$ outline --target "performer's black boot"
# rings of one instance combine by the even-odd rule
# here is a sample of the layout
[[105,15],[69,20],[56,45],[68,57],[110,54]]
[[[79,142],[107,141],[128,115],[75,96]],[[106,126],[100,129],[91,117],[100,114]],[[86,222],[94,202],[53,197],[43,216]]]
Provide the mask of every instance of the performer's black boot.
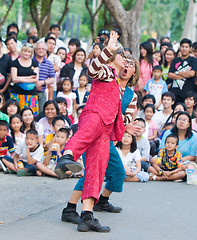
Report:
[[62,213],[61,220],[65,222],[70,222],[76,224],[79,222],[80,217],[79,215],[76,211],[76,204],[72,204],[68,202],[68,203],[67,207],[63,209]]
[[72,155],[70,154],[65,154],[67,155],[63,155],[59,160],[56,167],[55,168],[54,172],[59,176],[61,177],[65,172],[70,170],[70,171],[74,173],[78,172],[82,170],[82,165],[79,163],[75,161],[74,160]]
[[82,213],[81,217],[78,224],[77,230],[83,232],[91,231],[104,232],[109,232],[111,230],[110,227],[106,226],[102,226],[99,222],[99,220],[94,218],[92,212],[84,211],[86,212]]
[[102,193],[99,198],[99,201],[94,205],[93,210],[96,211],[100,212],[101,211],[105,211],[115,213],[119,213],[123,210],[122,209],[121,207],[116,207],[114,206],[110,203],[109,203],[108,199],[109,201],[109,197],[104,197],[103,198]]

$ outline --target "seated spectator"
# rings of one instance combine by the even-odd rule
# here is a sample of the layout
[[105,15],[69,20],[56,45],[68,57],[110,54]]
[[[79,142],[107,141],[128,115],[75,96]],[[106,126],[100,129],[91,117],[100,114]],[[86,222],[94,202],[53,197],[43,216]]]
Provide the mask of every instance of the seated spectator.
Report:
[[193,109],[194,109],[195,114],[195,118],[192,119],[192,130],[195,130],[197,133],[197,105],[195,105]]
[[142,102],[142,107],[143,109],[139,111],[137,116],[140,118],[141,118],[145,119],[144,108],[146,105],[146,104],[150,103],[148,104],[154,104],[155,106],[155,101],[156,103],[155,98],[154,96],[150,94],[147,94],[143,97]]
[[63,97],[59,97],[55,99],[58,104],[60,116],[62,116],[66,122],[66,126],[70,126],[71,125],[71,121],[68,117],[67,104],[67,102],[65,98]]
[[147,138],[143,137],[143,133],[145,132],[146,124],[145,120],[141,118],[137,118],[133,121],[137,121],[137,123],[135,125],[141,128],[141,130],[137,132],[135,136],[136,138],[137,148],[139,149],[141,156],[141,168],[144,169],[145,172],[147,172],[148,168],[149,161],[150,155],[150,144]]
[[[11,137],[9,135],[8,137],[9,129],[9,124],[4,120],[0,120],[0,170],[3,170],[5,174],[9,173],[9,172],[6,166],[6,162],[9,161],[13,161],[12,159],[14,156],[15,150],[13,141]],[[10,154],[10,156],[8,156],[8,151]]]
[[35,129],[38,133],[38,138],[40,145],[44,146],[43,145],[43,136],[44,134],[43,125],[35,121],[33,112],[31,108],[24,108],[23,110],[22,108],[21,114],[23,123],[21,127],[21,130],[24,134],[25,133],[30,129]]
[[13,140],[14,144],[14,148],[17,149],[17,148],[21,143],[25,141],[25,135],[21,130],[21,126],[22,128],[23,122],[22,118],[19,114],[15,114],[10,117],[10,130],[11,136]]
[[177,117],[176,119],[176,123],[174,128],[170,130],[166,131],[162,139],[160,144],[160,148],[164,148],[165,146],[165,141],[167,136],[172,133],[176,135],[178,137],[179,141],[177,150],[182,154],[182,160],[183,162],[187,160],[194,161],[196,155],[197,147],[196,143],[197,141],[197,133],[193,131],[192,132],[191,123],[191,118],[188,112],[180,112]]
[[37,91],[35,83],[37,82],[39,77],[38,68],[38,64],[36,60],[32,59],[33,55],[33,46],[28,43],[24,45],[23,45],[21,49],[21,58],[17,59],[11,63],[11,71],[12,81],[15,83],[12,89],[12,93],[10,93],[10,97],[17,100],[19,103],[21,110],[25,107],[29,107],[33,110],[35,117],[38,113],[38,100]]
[[161,111],[156,112],[153,117],[153,120],[157,123],[158,131],[157,129],[158,135],[159,136],[160,136],[164,125],[165,124],[167,119],[168,119],[172,112],[172,105],[174,104],[175,98],[174,94],[170,92],[167,92],[163,93],[161,98],[161,102],[163,106],[163,110]]
[[159,65],[157,65],[153,67],[153,78],[147,82],[144,88],[144,90],[146,91],[146,95],[147,94],[155,95],[154,96],[156,100],[155,107],[158,110],[161,104],[161,97],[164,92],[168,92],[167,84],[166,84],[164,80],[163,81],[161,77],[162,75],[162,67]]
[[20,107],[18,101],[14,99],[10,99],[7,101],[6,102],[2,108],[2,112],[9,116],[10,118],[13,115],[21,113],[20,112]]
[[184,103],[178,102],[174,104],[173,107],[173,111],[174,113],[178,111],[186,111],[187,109]]
[[54,132],[55,133],[48,134],[45,139],[45,146],[48,150],[50,148],[53,143],[55,143],[55,139],[56,139],[55,137],[60,128],[65,128],[65,122],[63,118],[64,117],[58,116],[56,116],[52,121],[52,128]]
[[68,64],[66,64],[61,70],[60,75],[61,79],[63,77],[69,77],[73,82],[73,87],[75,90],[78,86],[79,88],[79,81],[78,83],[79,77],[79,76],[83,74],[83,75],[88,73],[87,72],[88,68],[87,67],[84,63],[85,63],[86,55],[85,50],[82,48],[78,48],[75,52],[72,57],[72,62]]
[[68,118],[71,120],[71,124],[73,124],[74,123],[76,107],[76,95],[73,91],[72,93],[73,83],[73,81],[71,79],[67,78],[65,78],[62,82],[62,91],[58,92],[57,97],[64,97],[66,99],[67,105]]
[[0,93],[0,120],[5,120],[8,124],[9,122],[9,116],[1,111],[3,104],[4,99],[3,101],[4,97],[3,94]]
[[[69,134],[69,130],[65,128],[60,128],[57,132],[53,138],[53,142],[50,146],[47,153],[45,158],[43,162],[37,162],[36,165],[37,169],[38,169],[43,173],[50,176],[57,177],[59,178],[60,177],[55,174],[54,170],[59,159],[63,154],[65,146],[68,140]],[[70,176],[72,176],[72,172],[70,171],[66,171],[62,178],[60,179],[67,178]]]
[[76,101],[77,107],[82,106],[80,105],[85,105],[85,104],[87,101],[89,94],[86,89],[86,85],[88,84],[88,79],[87,75],[81,75],[79,78],[79,87],[75,90],[74,91],[75,95],[76,93]]
[[118,142],[117,146],[117,150],[123,163],[126,172],[126,176],[125,181],[132,182],[145,182],[149,180],[149,176],[148,173],[141,171],[141,157],[140,152],[137,148],[137,146],[135,136],[129,134],[125,132],[121,142]]
[[181,153],[178,152],[180,151],[177,151],[179,139],[176,135],[171,134],[166,137],[165,142],[165,148],[161,149],[157,157],[153,159],[153,164],[148,169],[149,172],[153,174],[150,175],[150,180],[156,180],[160,181],[165,180],[179,180],[185,177],[185,172],[183,169],[182,161],[181,157]]
[[163,72],[162,77],[164,81],[166,81],[168,77],[168,75],[169,69],[173,59],[175,58],[176,54],[176,53],[173,48],[167,48],[164,54],[164,59],[162,67]]
[[79,117],[83,110],[85,106],[86,105],[82,105],[78,107],[76,111],[77,116],[77,120],[74,122],[76,123],[71,125],[72,135],[74,135],[78,129],[78,121]]
[[43,108],[44,116],[44,117],[39,120],[39,123],[41,123],[43,127],[44,131],[44,142],[46,137],[49,134],[53,134],[54,132],[54,130],[52,128],[52,120],[53,120],[55,116],[59,115],[59,110],[57,102],[54,100],[49,100],[47,101],[46,101]]
[[192,119],[196,117],[195,115],[194,106],[196,103],[196,96],[195,92],[190,91],[186,93],[185,94],[185,98],[184,102],[187,109],[187,111],[190,115]]
[[29,129],[26,133],[26,135],[25,142],[22,142],[18,147],[16,151],[16,153],[13,159],[8,160],[4,160],[5,165],[10,169],[17,173],[17,176],[30,176],[41,175],[41,173],[37,170],[36,166],[36,162],[41,161],[44,155],[44,151],[43,147],[39,144],[37,131],[34,129]]
[[65,62],[66,64],[71,63],[73,59],[73,55],[77,49],[81,46],[81,44],[79,40],[80,39],[75,38],[71,38],[68,43],[68,47],[69,51],[67,54],[66,58],[66,62]]

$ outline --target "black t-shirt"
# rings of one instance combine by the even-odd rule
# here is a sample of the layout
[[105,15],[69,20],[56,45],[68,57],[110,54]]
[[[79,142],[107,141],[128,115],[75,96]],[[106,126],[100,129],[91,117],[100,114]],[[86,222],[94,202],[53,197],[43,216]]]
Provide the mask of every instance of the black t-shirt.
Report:
[[[32,63],[29,67],[25,67],[21,66],[18,60],[18,58],[11,63],[11,67],[16,67],[17,69],[17,75],[20,76],[31,76],[34,72],[34,68],[38,67],[38,62],[36,60],[32,59]],[[27,95],[36,95],[37,93],[36,85],[32,90],[25,90],[19,86],[20,85],[15,83],[12,89],[12,93]]]
[[[0,89],[3,89],[4,85],[5,86],[7,79],[7,74],[10,73],[10,69],[11,59],[7,54],[3,54],[3,55],[0,59],[0,77],[2,81],[0,81]],[[6,81],[2,84],[1,83],[1,82],[5,81],[4,80]]]
[[[172,84],[170,88],[169,91],[173,92],[175,95],[182,96],[187,92],[190,91],[194,91],[195,81],[195,75],[194,77],[183,79],[174,80],[172,79],[167,79],[167,84],[173,83]],[[183,72],[191,70],[197,71],[197,59],[193,57],[189,56],[188,58],[184,59],[183,59],[179,57],[174,58],[172,62],[170,67],[169,72],[174,73],[177,71],[179,72]]]

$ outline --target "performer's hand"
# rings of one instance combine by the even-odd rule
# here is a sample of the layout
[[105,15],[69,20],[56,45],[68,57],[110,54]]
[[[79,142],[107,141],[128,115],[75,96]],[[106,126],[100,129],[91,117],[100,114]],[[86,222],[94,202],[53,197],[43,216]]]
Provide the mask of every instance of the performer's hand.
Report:
[[131,135],[137,135],[135,134],[140,133],[141,129],[141,127],[136,126],[136,123],[139,121],[134,121],[136,122],[132,122],[127,125],[125,129],[126,131],[127,132]]
[[117,32],[113,31],[110,33],[110,37],[107,47],[108,48],[110,52],[112,52],[116,51],[119,47],[117,44],[117,42],[119,35],[118,36]]

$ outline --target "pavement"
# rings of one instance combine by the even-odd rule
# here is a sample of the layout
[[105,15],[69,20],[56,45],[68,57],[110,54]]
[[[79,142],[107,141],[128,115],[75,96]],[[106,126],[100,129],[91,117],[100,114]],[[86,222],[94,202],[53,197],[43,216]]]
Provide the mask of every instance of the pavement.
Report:
[[[59,180],[55,178],[45,177],[18,177],[12,174],[5,174],[0,171],[0,239],[9,240],[17,240],[21,239],[30,240],[66,240],[70,239],[75,240],[91,239],[98,240],[114,240],[118,239],[125,240],[164,240],[197,240],[196,222],[197,218],[197,186],[188,185],[184,182],[177,183],[173,182],[169,182],[125,183],[123,193],[115,193],[111,195],[110,202],[117,206],[121,206],[124,210],[120,213],[109,213],[95,212],[94,216],[99,219],[103,225],[107,225],[111,227],[111,233],[101,233],[93,232],[81,233],[76,230],[76,224],[61,222],[61,212],[68,200],[77,179],[71,179]],[[78,211],[80,212],[82,203],[78,203]]]

